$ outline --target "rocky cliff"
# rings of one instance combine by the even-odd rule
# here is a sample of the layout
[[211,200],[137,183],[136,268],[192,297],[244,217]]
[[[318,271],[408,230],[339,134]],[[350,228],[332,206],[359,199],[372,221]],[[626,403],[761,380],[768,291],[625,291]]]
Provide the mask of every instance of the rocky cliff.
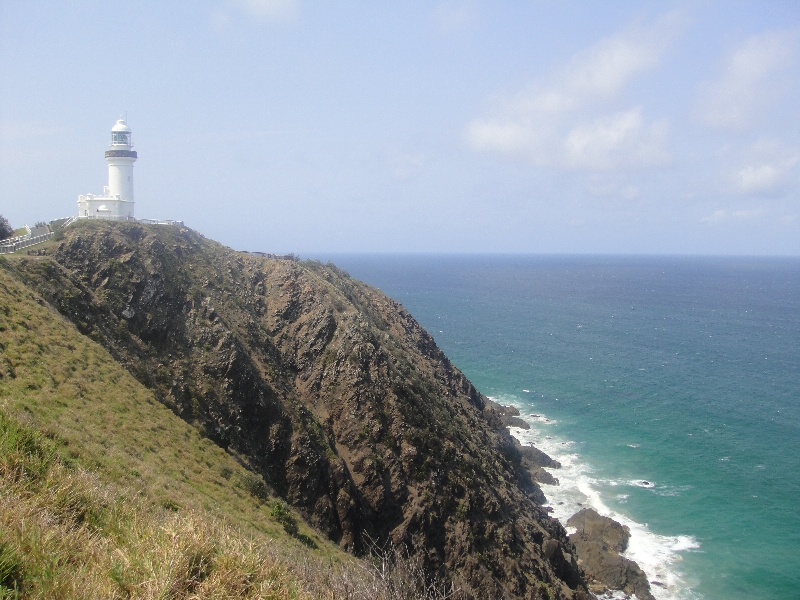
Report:
[[544,498],[531,473],[543,459],[531,452],[522,453],[503,424],[503,417],[446,358],[431,337],[400,304],[331,265],[264,258],[230,250],[188,229],[125,223],[81,222],[68,228],[65,239],[42,254],[16,262],[15,273],[76,325],[79,331],[104,345],[122,365],[177,414],[263,477],[262,484],[294,505],[314,527],[348,550],[359,554],[371,543],[394,543],[421,557],[432,574],[456,581],[462,590],[481,598],[588,598],[566,532],[540,505]]

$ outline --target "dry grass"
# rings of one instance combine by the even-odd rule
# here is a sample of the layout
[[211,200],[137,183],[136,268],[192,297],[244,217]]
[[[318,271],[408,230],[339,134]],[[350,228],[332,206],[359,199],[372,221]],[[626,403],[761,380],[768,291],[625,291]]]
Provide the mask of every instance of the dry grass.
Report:
[[55,442],[0,411],[0,597],[61,599],[74,598],[200,599],[249,598],[276,600],[323,598],[334,600],[443,600],[457,596],[452,588],[428,583],[420,564],[391,549],[375,552],[371,561],[334,561],[262,536],[247,536],[224,519],[214,518],[205,511],[171,511],[156,506],[146,498],[103,482],[98,475],[64,465],[57,455]]
[[57,598],[239,598],[296,599],[311,597],[291,571],[279,541],[247,537],[225,520],[216,518],[203,511],[192,510],[175,512],[155,506],[150,500],[103,482],[96,474],[65,466],[55,452],[54,443],[36,431],[0,413],[0,522],[2,526],[0,584],[6,597]]

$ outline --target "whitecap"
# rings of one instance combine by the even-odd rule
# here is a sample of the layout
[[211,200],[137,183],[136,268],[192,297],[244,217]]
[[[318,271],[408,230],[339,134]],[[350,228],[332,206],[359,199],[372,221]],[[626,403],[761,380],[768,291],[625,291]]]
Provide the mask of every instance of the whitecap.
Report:
[[692,489],[692,486],[658,486],[654,491],[655,494],[660,496],[669,497],[679,496],[680,494],[684,492]]
[[[638,479],[618,481],[600,478],[590,464],[575,451],[576,443],[557,436],[557,427],[540,413],[534,413],[537,417],[524,417],[531,429],[510,428],[511,433],[523,444],[531,443],[563,465],[560,469],[546,469],[559,479],[560,485],[540,484],[549,502],[546,506],[552,515],[565,525],[567,520],[582,508],[588,506],[628,527],[631,533],[629,544],[624,556],[637,562],[652,583],[651,592],[657,600],[693,600],[700,597],[691,590],[692,582],[688,582],[679,569],[682,558],[681,553],[696,549],[700,546],[693,537],[682,535],[664,535],[651,531],[647,524],[636,522],[606,504],[601,494],[600,489],[626,485],[647,489],[667,495],[680,492],[683,488],[671,488],[647,479]],[[628,494],[613,494],[614,506],[624,506],[628,499]],[[626,598],[622,592],[613,592],[598,598]],[[513,404],[522,409],[531,407],[519,401],[515,402],[506,399],[506,403]]]
[[655,484],[653,481],[641,479],[642,480],[632,480],[628,482],[628,484],[634,486],[649,489],[655,488]]
[[607,590],[598,596],[595,596],[600,600],[629,600],[637,598],[635,595],[629,596],[624,592],[611,590]]

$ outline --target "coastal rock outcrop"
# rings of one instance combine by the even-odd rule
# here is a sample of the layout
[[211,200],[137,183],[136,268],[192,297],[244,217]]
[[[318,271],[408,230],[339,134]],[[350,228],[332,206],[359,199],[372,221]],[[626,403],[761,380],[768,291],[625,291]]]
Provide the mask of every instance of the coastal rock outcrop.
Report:
[[628,594],[635,594],[639,600],[654,600],[647,577],[635,562],[620,555],[626,550],[631,530],[608,517],[602,516],[592,509],[585,508],[574,515],[567,521],[567,525],[578,530],[569,536],[575,547],[579,567],[584,571],[591,592],[600,594],[606,589],[621,590]]
[[499,413],[501,420],[506,427],[517,427],[526,430],[530,429],[530,425],[520,417],[520,413],[517,407],[500,405],[501,404],[488,400],[489,404]]
[[169,407],[261,477],[260,482],[295,506],[313,526],[346,549],[361,554],[373,543],[399,545],[420,559],[432,575],[455,583],[468,598],[589,599],[572,544],[563,527],[542,508],[544,497],[536,482],[554,464],[533,448],[521,448],[508,432],[503,417],[438,348],[433,339],[400,304],[328,263],[265,258],[234,251],[183,227],[148,226],[136,223],[79,222],[66,229],[65,239],[44,255],[18,260],[14,272],[86,335],[105,346],[122,365]]

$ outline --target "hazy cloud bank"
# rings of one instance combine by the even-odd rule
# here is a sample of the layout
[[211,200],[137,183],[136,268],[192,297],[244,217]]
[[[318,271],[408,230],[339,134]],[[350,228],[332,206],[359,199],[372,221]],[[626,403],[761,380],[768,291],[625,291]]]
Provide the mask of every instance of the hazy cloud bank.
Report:
[[608,105],[619,97],[632,80],[655,67],[684,26],[685,20],[679,13],[668,13],[649,25],[637,25],[604,39],[577,55],[546,80],[535,82],[515,96],[496,99],[493,114],[472,120],[466,127],[465,138],[472,149],[525,159],[534,165],[593,171],[603,171],[629,167],[660,165],[670,162],[670,153],[667,146],[669,127],[665,119],[647,121],[642,106],[633,106],[626,109],[610,111]]
[[785,72],[795,60],[798,31],[773,31],[748,38],[728,56],[719,78],[701,84],[695,108],[695,115],[701,123],[714,128],[748,129],[761,120],[766,110],[779,96]]
[[237,3],[245,10],[252,15],[260,18],[273,19],[280,19],[294,17],[297,12],[299,3],[298,0],[237,0]]
[[800,162],[800,152],[796,149],[776,140],[768,140],[762,139],[746,149],[733,168],[729,170],[727,177],[730,190],[738,194],[767,196],[785,193],[795,177],[793,171]]

